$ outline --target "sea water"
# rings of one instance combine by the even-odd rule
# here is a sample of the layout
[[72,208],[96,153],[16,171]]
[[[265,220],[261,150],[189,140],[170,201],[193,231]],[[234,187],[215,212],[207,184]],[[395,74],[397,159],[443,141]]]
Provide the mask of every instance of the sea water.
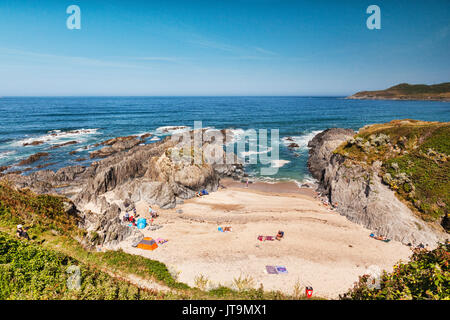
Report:
[[[68,165],[90,165],[89,152],[95,150],[93,144],[115,137],[148,133],[154,134],[147,143],[153,143],[168,134],[164,127],[173,126],[194,127],[194,121],[202,121],[202,126],[219,129],[233,129],[237,136],[248,129],[279,129],[279,158],[271,164],[279,170],[274,176],[260,177],[269,180],[293,180],[301,182],[309,178],[307,167],[308,143],[315,135],[325,129],[335,127],[350,128],[356,130],[367,124],[387,122],[396,119],[414,119],[430,121],[450,121],[450,102],[413,101],[349,100],[339,97],[2,97],[0,101],[0,166],[11,165],[37,152],[50,152],[50,158],[40,160],[32,165],[33,169],[26,173],[35,171],[37,165],[45,163],[55,163],[45,168],[55,170]],[[252,175],[259,176],[259,164],[247,166],[246,171]],[[74,140],[79,143],[54,149],[50,146]],[[288,137],[292,138],[300,147],[291,151],[287,146],[291,142]],[[42,141],[45,143],[35,146],[22,146],[33,141]],[[26,168],[14,166],[9,170],[22,170]],[[244,151],[240,156],[244,158],[249,155],[249,151]],[[68,153],[77,150],[76,154]],[[75,161],[83,158],[87,160]]]

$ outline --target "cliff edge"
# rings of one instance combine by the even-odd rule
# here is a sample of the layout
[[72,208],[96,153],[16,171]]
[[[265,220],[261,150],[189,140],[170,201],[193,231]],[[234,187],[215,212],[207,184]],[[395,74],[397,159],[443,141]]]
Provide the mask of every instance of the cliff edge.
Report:
[[366,126],[357,133],[347,129],[328,129],[315,136],[309,143],[310,151],[308,166],[311,173],[319,182],[319,189],[328,199],[329,203],[350,220],[363,225],[378,234],[408,244],[417,245],[421,244],[433,246],[449,237],[445,230],[450,200],[449,155],[450,123],[428,122],[409,120],[397,120],[389,123]]

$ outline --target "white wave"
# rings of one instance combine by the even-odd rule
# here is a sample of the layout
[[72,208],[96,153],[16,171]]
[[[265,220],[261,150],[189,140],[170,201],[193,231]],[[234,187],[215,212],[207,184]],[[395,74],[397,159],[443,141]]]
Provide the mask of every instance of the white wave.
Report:
[[47,134],[35,137],[26,138],[21,140],[15,141],[10,144],[13,146],[22,146],[27,143],[29,144],[38,141],[43,141],[43,143],[52,144],[57,144],[65,140],[71,140],[75,139],[79,142],[82,142],[86,140],[87,136],[94,135],[98,133],[98,129],[85,129],[84,128],[80,129],[67,131],[56,130],[48,131]]
[[16,154],[16,151],[12,150],[13,151],[1,151],[0,154],[0,159],[8,158],[12,155]]
[[240,155],[242,157],[248,156],[256,154],[262,154],[270,152],[273,149],[270,147],[265,150],[255,151],[252,150],[241,152]]
[[272,160],[271,163],[271,167],[278,168],[282,167],[286,164],[291,162],[287,160],[283,160],[279,159],[280,160]]
[[315,179],[311,176],[310,175],[306,175],[301,181],[295,181],[300,188],[302,185],[307,184],[312,187],[315,188],[317,187],[317,183],[318,183],[316,179]]
[[233,144],[241,141],[244,140],[248,142],[257,142],[257,131],[250,129],[245,130],[240,128],[236,128],[238,129],[226,129],[227,135],[228,136],[227,145]]
[[152,141],[158,141],[162,139],[156,136],[153,137],[149,140]]
[[155,130],[155,134],[160,135],[164,135],[178,133],[190,130],[190,127],[186,126],[161,126],[163,127],[159,127]]
[[308,143],[319,133],[323,131],[321,130],[316,130],[311,132],[310,132],[300,136],[296,136],[284,137],[281,139],[284,145],[288,146],[292,143],[294,143],[298,145],[299,146],[293,149],[303,149],[303,150],[307,149]]

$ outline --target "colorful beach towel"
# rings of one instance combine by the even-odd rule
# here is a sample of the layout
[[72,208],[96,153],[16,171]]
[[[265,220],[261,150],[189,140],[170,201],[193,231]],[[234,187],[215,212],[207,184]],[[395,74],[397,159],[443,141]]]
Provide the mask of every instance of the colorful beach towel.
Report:
[[260,241],[274,241],[275,237],[273,236],[265,236],[260,235],[257,239]]
[[226,227],[218,227],[218,231],[223,232],[230,232],[232,231],[232,227],[228,226]]
[[287,274],[288,272],[286,267],[282,266],[276,266],[277,273],[280,274]]
[[266,272],[269,274],[278,274],[278,273],[275,266],[271,266],[267,265],[266,268]]
[[168,240],[161,238],[157,238],[156,241],[158,244],[163,244],[167,242],[168,242]]
[[269,274],[287,274],[288,272],[286,267],[284,266],[276,266],[266,265],[266,272]]

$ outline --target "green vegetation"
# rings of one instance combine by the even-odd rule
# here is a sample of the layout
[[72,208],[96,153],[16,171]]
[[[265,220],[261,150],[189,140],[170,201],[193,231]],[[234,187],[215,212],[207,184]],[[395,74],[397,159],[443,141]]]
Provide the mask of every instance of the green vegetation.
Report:
[[402,93],[407,94],[416,94],[439,93],[443,93],[450,92],[450,82],[438,84],[433,85],[429,85],[421,84],[413,85],[406,83],[402,83],[398,85],[391,87],[386,90],[396,90]]
[[388,99],[411,100],[437,100],[450,101],[450,82],[432,85],[426,85],[422,84],[412,85],[407,83],[403,83],[389,88],[384,90],[372,91],[363,91],[355,94],[350,98],[375,99]]
[[386,124],[378,124],[362,129],[352,140],[336,149],[335,152],[345,156],[347,160],[370,165],[377,161],[382,161],[381,175],[384,182],[393,190],[414,210],[426,221],[436,221],[447,214],[450,206],[450,123],[425,122],[410,120],[397,120]]
[[[94,269],[68,256],[42,247],[35,244],[25,243],[0,232],[0,299],[92,299],[96,300],[123,299],[152,299],[161,298],[165,296],[152,291],[142,289],[126,281],[114,278],[103,272]],[[71,287],[66,284],[76,275],[70,270],[71,265],[79,268],[81,280],[80,287],[75,286]]]
[[369,277],[366,275],[361,277],[355,287],[345,294],[341,296],[341,299],[372,300],[391,300],[395,299],[410,300],[450,300],[450,271],[449,267],[450,259],[450,244],[442,244],[436,249],[429,252],[425,249],[415,251],[410,262],[397,264],[392,273],[385,273],[381,276],[379,288],[371,288],[369,285]]
[[36,235],[48,230],[53,230],[62,233],[70,233],[75,231],[78,220],[76,216],[68,214],[64,207],[64,202],[69,203],[64,197],[45,195],[36,195],[28,190],[16,190],[2,180],[0,183],[0,222],[6,226],[14,226],[18,224],[26,224],[32,228],[30,232]]

